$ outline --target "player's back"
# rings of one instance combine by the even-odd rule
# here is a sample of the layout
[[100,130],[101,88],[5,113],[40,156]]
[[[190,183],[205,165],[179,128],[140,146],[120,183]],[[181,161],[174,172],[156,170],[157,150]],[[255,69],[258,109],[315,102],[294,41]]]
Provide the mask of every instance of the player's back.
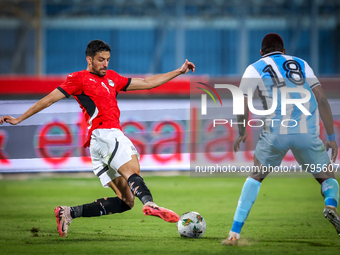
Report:
[[[309,66],[306,61],[296,57],[285,55],[280,52],[272,52],[264,56],[259,60],[248,67],[254,74],[254,78],[249,77],[249,74],[244,76],[243,78],[253,79],[257,77],[258,79],[252,81],[250,80],[246,83],[256,83],[257,87],[263,106],[265,110],[270,109],[273,104],[273,99],[277,99],[277,106],[275,110],[272,114],[266,116],[266,122],[265,131],[269,133],[280,134],[289,134],[304,133],[319,134],[319,118],[317,102],[312,90],[316,86],[320,84],[313,71]],[[295,102],[308,96],[309,93],[311,96],[310,100],[302,105],[310,114],[303,113],[299,107],[292,103],[291,99],[296,100]],[[299,90],[299,92],[288,92],[286,90],[295,91]],[[283,99],[285,104],[281,105]]]

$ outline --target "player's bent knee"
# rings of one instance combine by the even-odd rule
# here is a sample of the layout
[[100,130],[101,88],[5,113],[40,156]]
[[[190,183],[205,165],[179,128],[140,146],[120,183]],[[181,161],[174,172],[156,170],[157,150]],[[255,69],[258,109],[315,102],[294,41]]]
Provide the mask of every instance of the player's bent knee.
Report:
[[332,167],[330,163],[327,167],[328,168],[322,169],[324,170],[318,173],[313,174],[314,178],[321,184],[328,179],[335,179],[335,175],[331,167]]
[[125,204],[126,204],[131,208],[135,207],[134,206],[134,196],[130,197],[126,198],[128,197],[122,197],[122,202],[123,200]]
[[262,182],[263,178],[260,178],[256,176],[252,176],[252,174],[250,177],[255,180],[259,182]]
[[127,185],[126,183],[126,190],[125,188],[121,194],[121,200],[125,203],[131,208],[133,208],[134,204],[135,197],[132,193],[130,189]]
[[127,189],[122,193],[122,198],[121,196],[122,201],[123,201],[131,208],[133,208],[134,204],[135,197],[132,193],[130,189],[129,189],[127,185]]
[[260,172],[254,172],[250,174],[250,177],[260,182],[262,182],[265,178],[265,177],[268,175]]

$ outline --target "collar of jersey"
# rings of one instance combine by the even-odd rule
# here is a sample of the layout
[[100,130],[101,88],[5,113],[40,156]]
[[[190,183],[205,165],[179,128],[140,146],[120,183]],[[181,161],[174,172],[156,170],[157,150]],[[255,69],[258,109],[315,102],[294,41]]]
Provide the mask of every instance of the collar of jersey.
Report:
[[103,76],[100,76],[92,72],[88,72],[100,78],[102,78],[106,75]]
[[267,54],[262,56],[262,58],[273,55],[279,54],[283,54],[283,52],[277,51],[268,53]]

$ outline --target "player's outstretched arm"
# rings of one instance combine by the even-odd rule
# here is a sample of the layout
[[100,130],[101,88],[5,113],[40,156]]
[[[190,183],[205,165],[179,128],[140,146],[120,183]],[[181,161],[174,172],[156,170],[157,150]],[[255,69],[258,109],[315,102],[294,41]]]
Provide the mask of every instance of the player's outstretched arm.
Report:
[[195,65],[187,60],[186,60],[183,65],[179,68],[173,71],[167,73],[151,76],[144,79],[138,78],[132,78],[131,81],[130,85],[128,86],[127,91],[138,90],[148,90],[159,86],[165,83],[182,74],[185,74],[191,70],[193,73],[195,70]]
[[23,114],[19,117],[18,118],[14,118],[11,116],[3,116],[0,118],[0,122],[1,126],[4,122],[14,125],[18,124],[24,120],[35,114],[48,107],[54,103],[65,97],[66,96],[57,89],[55,89],[49,94],[37,102],[31,107]]
[[[330,106],[321,86],[315,86],[317,87],[313,88],[313,92],[317,100],[318,104],[318,106],[321,118],[325,127],[327,135],[329,136],[334,134],[333,118]],[[332,154],[331,159],[334,163],[336,159],[338,154],[338,148],[337,144],[335,140],[329,141],[327,138],[326,147],[327,152],[331,147],[332,150]]]

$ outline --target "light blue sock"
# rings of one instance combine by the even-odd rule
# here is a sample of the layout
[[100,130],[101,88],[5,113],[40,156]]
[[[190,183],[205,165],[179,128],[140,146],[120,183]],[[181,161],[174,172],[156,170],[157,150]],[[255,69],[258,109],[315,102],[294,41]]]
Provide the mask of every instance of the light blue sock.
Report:
[[327,206],[333,206],[337,207],[339,200],[339,185],[336,179],[332,178],[330,178],[326,180],[321,184],[321,192],[324,198],[326,207]]
[[233,225],[231,231],[238,233],[240,233],[244,223],[247,218],[252,206],[256,199],[261,185],[261,182],[258,181],[250,177],[248,177],[244,184],[238,203],[238,204],[234,217]]

